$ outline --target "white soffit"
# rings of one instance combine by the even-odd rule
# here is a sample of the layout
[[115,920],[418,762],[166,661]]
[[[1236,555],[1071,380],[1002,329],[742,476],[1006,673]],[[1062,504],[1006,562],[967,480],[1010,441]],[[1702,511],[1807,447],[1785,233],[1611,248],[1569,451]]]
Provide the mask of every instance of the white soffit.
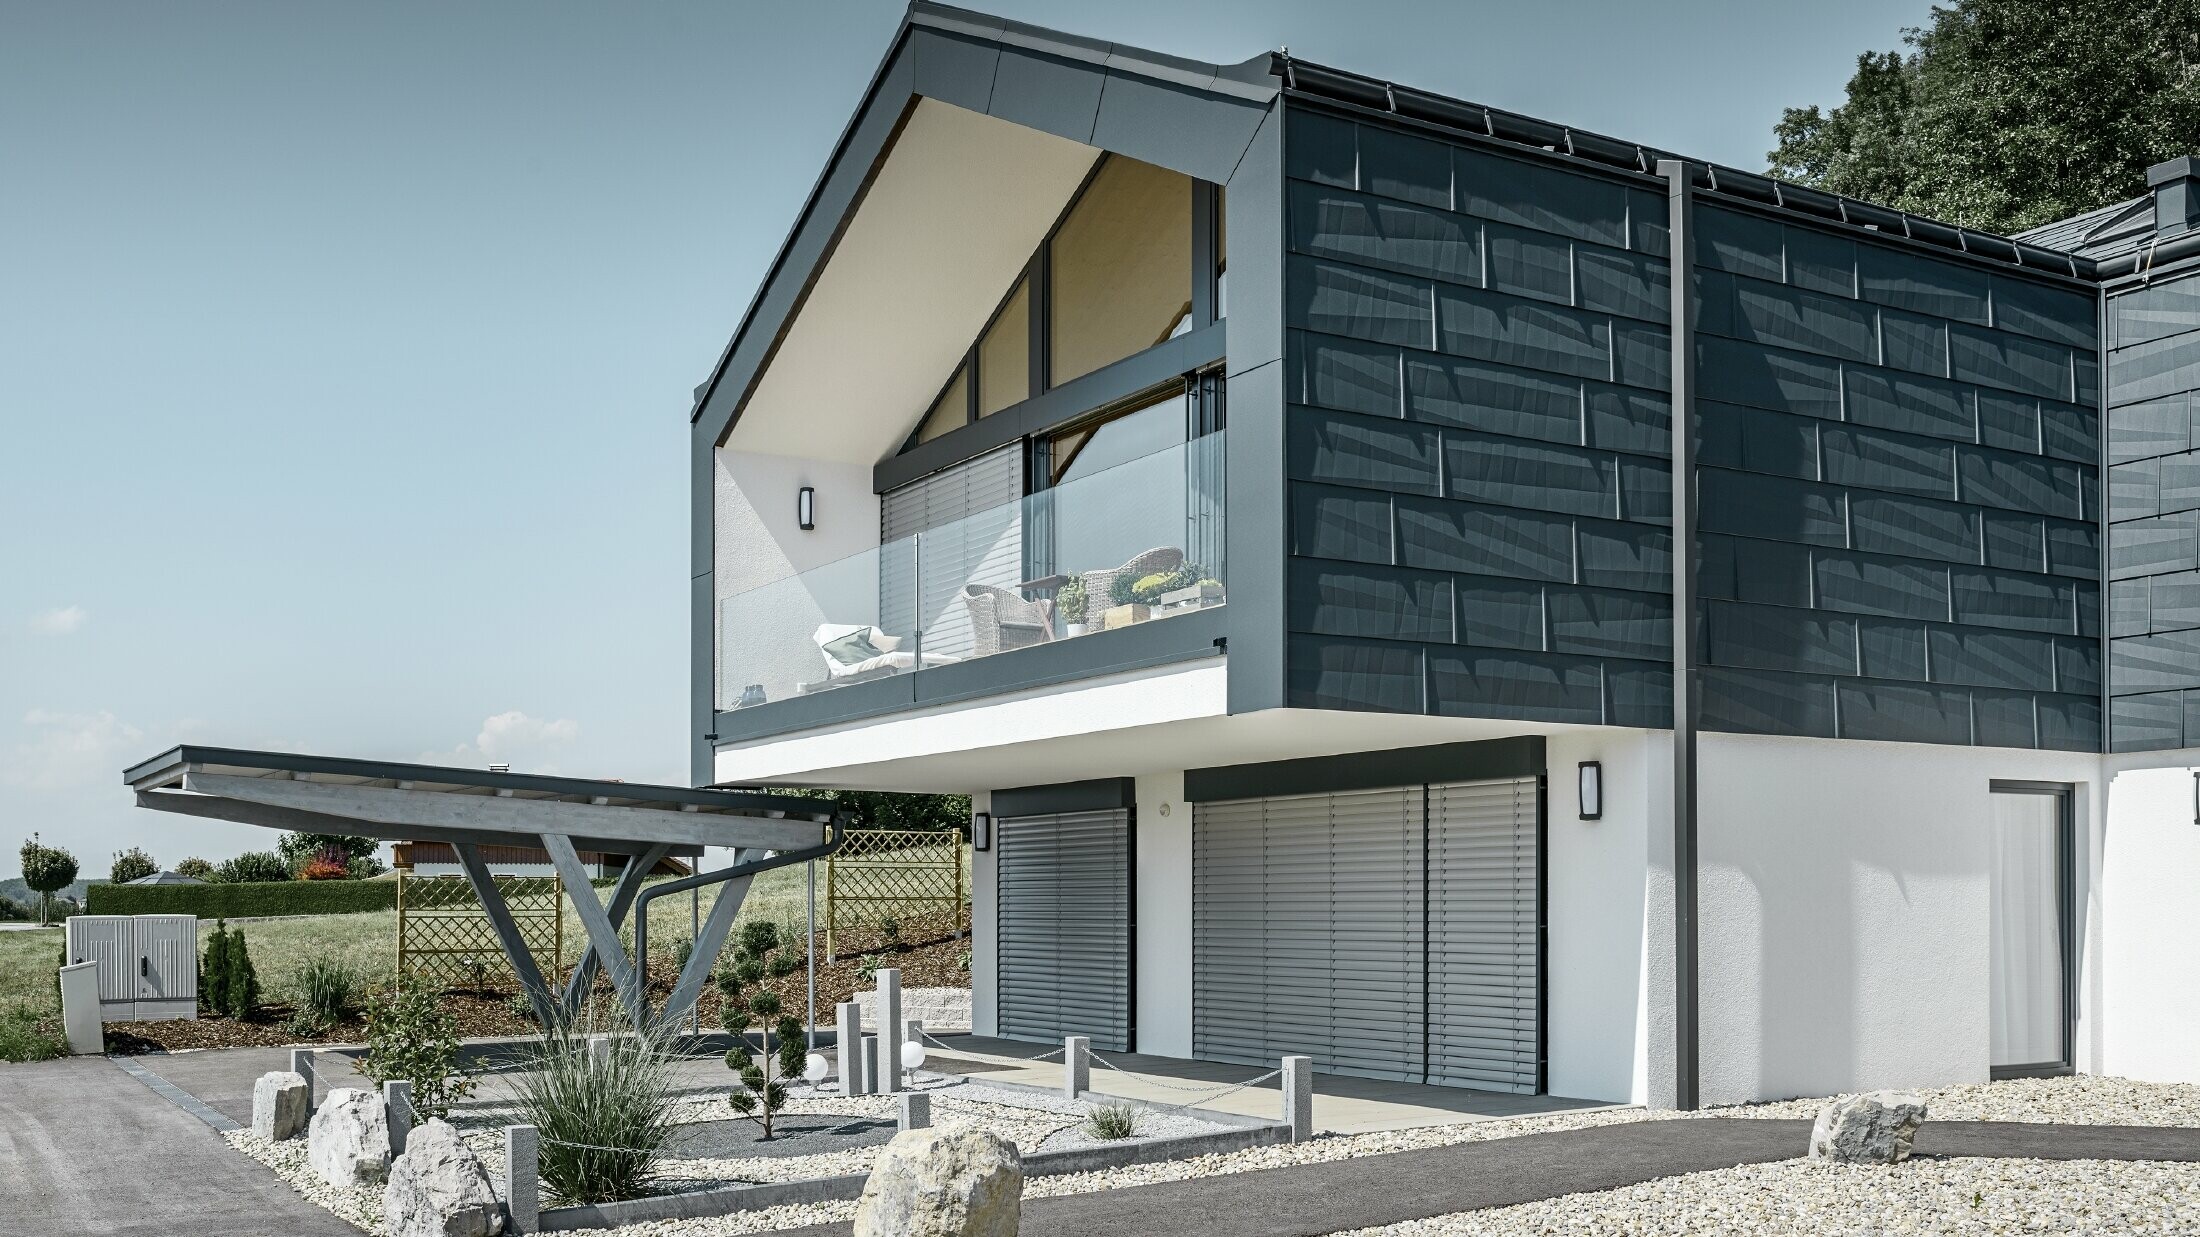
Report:
[[918,102],[723,444],[730,449],[869,465],[898,447],[970,345],[1099,155],[1094,148],[931,99]]
[[718,749],[714,776],[721,785],[768,784],[957,793],[992,787],[1049,783],[1533,734],[1556,734],[1598,728],[1487,719],[1290,709],[1226,716],[1226,667],[1211,663],[1146,671],[981,701],[944,706]]

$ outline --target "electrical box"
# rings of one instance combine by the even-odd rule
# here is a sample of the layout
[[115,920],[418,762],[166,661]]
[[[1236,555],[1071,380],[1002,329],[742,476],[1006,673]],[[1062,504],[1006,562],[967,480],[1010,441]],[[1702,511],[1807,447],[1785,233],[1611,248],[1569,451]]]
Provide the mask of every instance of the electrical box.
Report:
[[102,1022],[195,1019],[197,1010],[197,918],[189,915],[146,915],[142,916],[71,916],[65,920],[65,944],[68,964],[97,963],[99,968],[99,1003]]

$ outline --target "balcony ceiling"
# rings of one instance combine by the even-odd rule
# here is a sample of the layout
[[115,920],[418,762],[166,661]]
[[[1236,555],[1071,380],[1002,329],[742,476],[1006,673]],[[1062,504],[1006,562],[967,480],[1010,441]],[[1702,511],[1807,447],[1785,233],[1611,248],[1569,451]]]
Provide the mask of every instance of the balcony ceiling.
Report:
[[1091,147],[934,100],[922,99],[910,115],[765,369],[724,445],[730,449],[867,465],[898,449],[1101,152]]

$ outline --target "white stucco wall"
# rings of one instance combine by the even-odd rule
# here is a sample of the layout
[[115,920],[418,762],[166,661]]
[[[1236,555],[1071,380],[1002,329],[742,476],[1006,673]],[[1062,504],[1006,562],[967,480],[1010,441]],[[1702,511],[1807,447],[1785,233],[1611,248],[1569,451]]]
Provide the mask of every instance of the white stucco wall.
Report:
[[[772,700],[791,695],[796,684],[822,678],[826,669],[812,635],[823,622],[870,622],[876,617],[879,572],[875,554],[881,522],[869,466],[720,449],[716,453],[714,504],[714,630],[718,647],[718,703],[729,707],[747,683],[763,684]],[[798,490],[806,486],[816,488],[813,530],[799,529]]]
[[[1643,1102],[1648,1082],[1644,1027],[1645,861],[1652,831],[1668,829],[1663,761],[1669,761],[1669,740],[1663,733],[1609,729],[1550,736],[1547,746],[1547,1088],[1552,1095],[1617,1102]],[[1604,801],[1601,820],[1580,820],[1577,768],[1585,761],[1601,761]]]
[[1175,771],[1138,776],[1136,780],[1135,847],[1135,1009],[1138,1051],[1187,1058],[1192,1052],[1192,852],[1191,813],[1183,798],[1183,773]]
[[2200,826],[2195,826],[2195,766],[2200,766],[2200,752],[2189,751],[2113,759],[2100,852],[2100,981],[2093,990],[2102,1012],[2097,1031],[2080,1036],[2098,1052],[2098,1072],[2150,1081],[2200,1083]]
[[[979,1035],[997,1034],[996,1008],[998,941],[995,930],[997,901],[996,849],[972,852],[971,912],[972,916],[971,953],[972,1032]],[[971,795],[973,813],[991,811],[990,791],[975,791]]]
[[1699,750],[1700,925],[1702,1101],[1709,1104],[1884,1087],[1930,1086],[1986,1080],[1989,1067],[1989,973],[1988,784],[1994,778],[2079,783],[2081,821],[2098,775],[2099,757],[2085,754],[1705,734]]

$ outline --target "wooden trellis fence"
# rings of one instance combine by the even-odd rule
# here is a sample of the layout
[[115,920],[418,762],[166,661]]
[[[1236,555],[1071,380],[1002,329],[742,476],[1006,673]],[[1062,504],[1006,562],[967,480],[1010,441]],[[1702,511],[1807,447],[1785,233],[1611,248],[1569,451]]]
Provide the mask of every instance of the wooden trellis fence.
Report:
[[[448,985],[482,986],[486,979],[510,977],[513,971],[471,884],[461,876],[419,877],[401,869],[398,874],[398,967],[400,972]],[[557,877],[493,877],[531,954],[544,975],[557,976],[563,952],[563,892]]]
[[849,830],[842,847],[826,860],[824,911],[825,951],[828,959],[837,958],[836,936],[841,930],[876,925],[889,916],[898,919],[931,912],[946,912],[955,924],[957,939],[962,935],[961,912],[966,900],[963,835],[957,831]]

